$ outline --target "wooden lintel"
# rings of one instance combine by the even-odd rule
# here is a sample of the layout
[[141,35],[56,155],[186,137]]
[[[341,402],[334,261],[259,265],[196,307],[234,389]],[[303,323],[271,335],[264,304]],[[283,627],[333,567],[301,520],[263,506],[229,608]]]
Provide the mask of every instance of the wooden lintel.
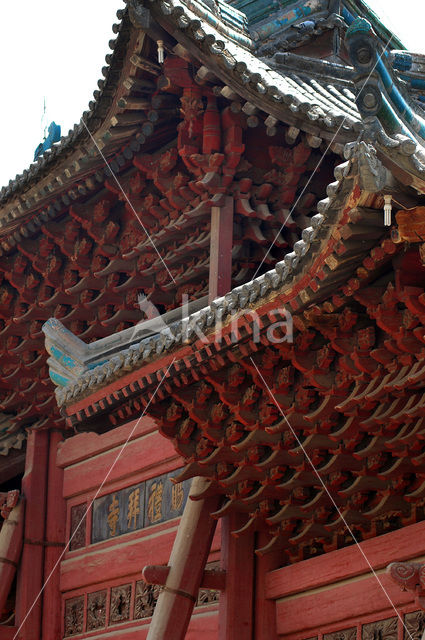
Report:
[[[148,584],[165,585],[170,570],[170,566],[158,565],[147,565],[142,571],[142,579]],[[226,572],[223,570],[206,569],[205,568],[200,587],[204,589],[222,590],[225,588]]]

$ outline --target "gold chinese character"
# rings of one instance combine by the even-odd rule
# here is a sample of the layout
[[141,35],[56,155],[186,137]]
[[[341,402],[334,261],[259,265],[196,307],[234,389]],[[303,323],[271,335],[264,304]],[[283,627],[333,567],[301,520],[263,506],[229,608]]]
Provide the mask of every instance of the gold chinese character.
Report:
[[180,510],[183,504],[184,494],[183,487],[181,483],[179,483],[172,486],[172,490],[171,501],[172,510],[176,511]]
[[129,494],[128,505],[127,519],[128,523],[128,528],[130,528],[133,519],[133,528],[135,529],[137,525],[137,518],[140,511],[140,488],[137,488]]
[[150,489],[150,493],[148,501],[148,516],[151,523],[157,522],[161,520],[162,514],[163,481],[153,482]]
[[108,510],[109,511],[107,519],[111,537],[116,535],[118,519],[119,519],[119,511],[120,513],[119,503],[116,497],[116,494],[114,494]]

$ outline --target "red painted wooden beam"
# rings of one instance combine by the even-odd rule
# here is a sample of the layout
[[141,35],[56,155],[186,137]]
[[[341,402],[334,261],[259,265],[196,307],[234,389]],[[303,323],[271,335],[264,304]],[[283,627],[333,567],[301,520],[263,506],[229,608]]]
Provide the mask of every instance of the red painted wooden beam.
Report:
[[[147,565],[142,571],[142,577],[147,584],[165,585],[171,567],[162,565]],[[204,589],[223,590],[225,587],[226,571],[205,569],[202,579],[200,587]]]

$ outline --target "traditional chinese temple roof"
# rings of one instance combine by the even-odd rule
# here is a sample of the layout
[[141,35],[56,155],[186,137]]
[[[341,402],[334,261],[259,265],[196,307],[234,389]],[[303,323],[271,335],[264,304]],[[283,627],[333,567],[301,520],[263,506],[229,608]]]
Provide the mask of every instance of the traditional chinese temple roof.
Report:
[[[278,541],[309,545],[315,537],[335,545],[343,525],[328,506],[295,438],[268,394],[269,385],[324,478],[346,504],[346,519],[369,536],[384,526],[382,518],[391,513],[395,523],[419,517],[422,497],[422,316],[423,268],[419,248],[421,211],[402,213],[422,203],[425,190],[422,167],[421,56],[406,53],[362,2],[280,2],[270,17],[262,4],[166,0],[143,4],[135,0],[120,14],[103,77],[80,126],[1,192],[0,231],[2,385],[0,407],[16,433],[49,424],[105,430],[137,416],[146,404],[188,465],[185,476],[206,475],[225,498],[223,510],[237,508],[247,513],[247,527],[265,520]],[[228,193],[235,201],[232,291],[207,305],[211,207],[219,206]],[[285,308],[293,315],[295,343],[270,344],[266,332],[273,323],[286,321]],[[384,195],[391,194],[400,212],[392,230],[383,227]],[[140,309],[139,293],[160,312],[161,322]],[[405,451],[415,452],[415,474],[405,466]],[[188,319],[179,320],[184,295],[189,297]],[[253,340],[253,311],[260,321],[259,341]],[[165,46],[165,64],[157,62],[158,40]],[[44,324],[50,358],[47,364],[41,328]],[[231,336],[235,311],[239,314],[237,338]],[[51,379],[63,413],[58,414]],[[402,490],[410,499],[400,503]],[[164,385],[152,395],[164,375]]]

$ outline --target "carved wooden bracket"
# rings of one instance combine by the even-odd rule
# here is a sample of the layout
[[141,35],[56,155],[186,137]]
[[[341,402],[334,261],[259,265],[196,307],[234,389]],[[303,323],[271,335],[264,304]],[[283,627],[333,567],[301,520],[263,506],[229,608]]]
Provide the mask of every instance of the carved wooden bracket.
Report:
[[398,227],[398,232],[402,241],[413,242],[422,242],[425,238],[425,218],[424,216],[425,208],[421,206],[410,209],[400,210],[396,215],[396,220]]
[[421,609],[425,610],[425,563],[405,562],[396,562],[388,565],[387,570],[393,581],[397,583],[404,591],[412,591],[415,595],[415,600],[417,604]]

